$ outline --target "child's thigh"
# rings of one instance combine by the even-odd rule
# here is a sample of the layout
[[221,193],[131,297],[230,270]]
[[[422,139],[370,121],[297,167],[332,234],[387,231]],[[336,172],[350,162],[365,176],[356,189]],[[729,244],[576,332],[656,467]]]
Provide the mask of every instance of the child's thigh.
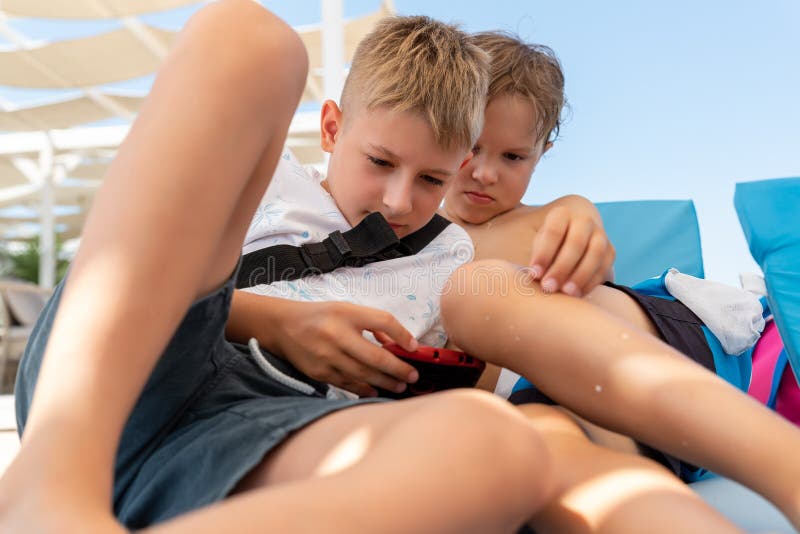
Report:
[[649,531],[688,532],[687,525],[694,525],[696,532],[729,532],[728,526],[723,519],[698,498],[687,486],[662,465],[645,457],[609,449],[594,442],[584,433],[584,429],[566,413],[558,408],[540,405],[524,405],[519,407],[533,423],[547,445],[553,475],[554,497],[534,518],[530,525],[538,532],[637,532]]
[[655,326],[648,315],[636,301],[622,291],[606,286],[598,286],[583,298],[587,301],[619,318],[623,319],[631,323],[637,327],[657,337],[660,337],[659,333]]
[[[493,446],[503,447],[509,442],[519,440],[527,453],[541,458],[541,445],[532,427],[510,404],[491,394],[475,390],[455,390],[406,400],[361,405],[335,412],[318,420],[295,433],[267,456],[239,482],[234,493],[272,484],[300,479],[320,477],[344,470],[360,462],[380,447],[396,460],[404,456],[413,455],[421,448],[442,447],[444,456],[451,460],[467,462],[470,456],[480,456],[483,449],[491,458],[499,451],[491,450]],[[421,471],[426,465],[416,465]]]
[[[651,469],[666,473],[678,482],[675,459],[636,441],[628,436],[611,431],[586,420],[569,410],[560,406],[535,403],[516,405],[520,411],[532,424],[544,441],[555,460],[554,465],[557,469],[562,462],[570,464],[567,471],[561,470],[562,477],[556,477],[562,484],[573,483],[577,478],[596,474],[595,468],[603,470],[605,464],[624,467],[626,463],[636,468]],[[573,448],[580,453],[574,456],[565,452]]]
[[534,425],[542,434],[545,439],[554,442],[561,439],[587,441],[599,446],[619,452],[637,455],[641,454],[639,447],[632,438],[606,429],[590,422],[563,407],[540,404],[522,404],[517,407]]

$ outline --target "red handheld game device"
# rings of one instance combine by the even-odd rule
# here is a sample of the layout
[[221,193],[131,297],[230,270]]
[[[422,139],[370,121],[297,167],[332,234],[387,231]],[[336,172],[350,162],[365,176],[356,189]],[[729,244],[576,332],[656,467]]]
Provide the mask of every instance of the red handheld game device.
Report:
[[403,393],[396,393],[378,388],[379,396],[393,398],[406,398],[448,389],[463,387],[474,387],[485,368],[485,362],[460,351],[426,346],[420,346],[417,351],[411,352],[407,351],[395,343],[389,343],[382,346],[417,369],[419,376],[418,381],[409,385]]

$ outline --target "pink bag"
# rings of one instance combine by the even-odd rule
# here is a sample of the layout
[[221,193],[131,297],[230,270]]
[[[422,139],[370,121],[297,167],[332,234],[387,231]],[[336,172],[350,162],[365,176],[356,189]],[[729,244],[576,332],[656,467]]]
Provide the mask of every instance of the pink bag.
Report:
[[752,370],[751,383],[747,393],[800,427],[800,388],[791,367],[788,363],[787,354],[774,321],[769,320],[764,330],[752,353]]

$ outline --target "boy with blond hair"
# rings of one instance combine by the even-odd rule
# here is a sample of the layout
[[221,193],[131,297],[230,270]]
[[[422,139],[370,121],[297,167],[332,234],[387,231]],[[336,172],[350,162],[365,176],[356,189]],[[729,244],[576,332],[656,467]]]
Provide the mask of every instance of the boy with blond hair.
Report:
[[[548,460],[537,433],[511,406],[476,392],[458,392],[393,403],[328,398],[323,390],[296,388],[299,381],[275,375],[259,346],[234,346],[223,338],[243,238],[280,156],[286,132],[306,78],[306,61],[300,40],[285,24],[250,0],[224,0],[203,8],[187,25],[157,78],[150,96],[112,166],[87,223],[81,247],[65,284],[59,286],[36,326],[21,364],[15,396],[22,449],[0,480],[0,529],[4,532],[112,532],[151,527],[157,532],[291,532],[329,530],[336,532],[512,532],[538,509],[548,492]],[[388,21],[380,31],[405,33],[419,60],[452,73],[438,90],[406,86],[402,90],[430,90],[430,101],[445,101],[433,93],[460,85],[464,91],[451,119],[433,127],[421,109],[391,109],[382,103],[353,101],[347,122],[329,105],[323,115],[323,128],[334,148],[328,182],[331,191],[354,186],[352,201],[334,214],[352,224],[377,207],[365,196],[367,186],[386,188],[386,214],[400,235],[427,223],[404,199],[408,190],[422,203],[456,174],[479,130],[486,85],[485,56],[454,28],[423,18]],[[409,346],[411,338],[387,314],[370,317],[371,327]],[[385,163],[362,151],[376,149],[398,156],[399,177],[384,175]],[[482,468],[490,458],[494,469]]]

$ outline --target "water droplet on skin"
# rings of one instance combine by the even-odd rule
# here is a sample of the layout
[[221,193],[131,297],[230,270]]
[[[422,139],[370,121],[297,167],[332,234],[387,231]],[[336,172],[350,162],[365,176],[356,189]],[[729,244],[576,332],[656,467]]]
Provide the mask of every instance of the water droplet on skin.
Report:
[[488,321],[490,320],[490,315],[485,315],[485,320]]
[[515,336],[515,341],[518,341],[516,342],[520,341],[521,337],[520,339],[520,336]]
[[599,384],[595,386],[595,391],[599,393],[602,392],[603,389],[601,385],[600,386]]
[[627,340],[631,337],[630,336],[627,332],[623,332],[621,335],[621,339],[626,340]]
[[681,444],[683,447],[687,447],[688,445],[688,441],[684,440],[681,443]]

